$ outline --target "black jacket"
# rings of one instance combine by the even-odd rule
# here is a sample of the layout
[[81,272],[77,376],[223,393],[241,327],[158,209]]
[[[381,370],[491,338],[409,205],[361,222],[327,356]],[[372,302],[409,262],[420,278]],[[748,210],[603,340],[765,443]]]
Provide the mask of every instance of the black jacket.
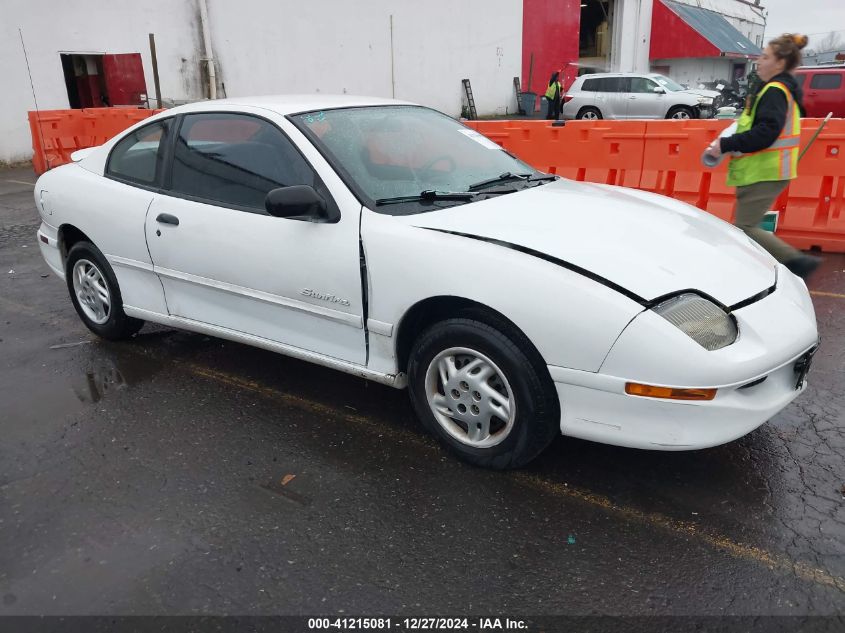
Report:
[[[750,153],[759,151],[770,147],[778,137],[786,121],[788,100],[781,90],[770,89],[763,96],[758,104],[754,121],[750,130],[721,139],[720,148],[723,153],[732,152]],[[805,113],[802,102],[802,90],[791,73],[781,73],[769,81],[783,83],[791,92],[799,107],[802,117]]]

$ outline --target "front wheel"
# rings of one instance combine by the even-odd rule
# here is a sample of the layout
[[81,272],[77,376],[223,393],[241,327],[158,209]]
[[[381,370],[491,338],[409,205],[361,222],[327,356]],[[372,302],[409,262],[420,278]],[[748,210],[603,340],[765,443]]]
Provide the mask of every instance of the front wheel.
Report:
[[524,465],[545,449],[559,430],[559,412],[556,393],[545,366],[538,360],[539,354],[523,352],[528,341],[512,330],[507,334],[485,323],[466,318],[454,318],[435,324],[422,334],[415,344],[409,365],[409,391],[415,411],[427,429],[444,445],[461,459],[477,466],[498,469],[515,468]]
[[114,272],[99,249],[90,242],[78,242],[69,251],[66,262],[66,280],[72,302],[80,318],[89,330],[103,338],[111,340],[118,340],[127,338],[138,332],[145,322],[129,317],[123,311],[121,295]]
[[688,120],[696,117],[693,112],[690,108],[683,106],[678,106],[671,109],[670,110],[667,116],[668,119],[681,120]]

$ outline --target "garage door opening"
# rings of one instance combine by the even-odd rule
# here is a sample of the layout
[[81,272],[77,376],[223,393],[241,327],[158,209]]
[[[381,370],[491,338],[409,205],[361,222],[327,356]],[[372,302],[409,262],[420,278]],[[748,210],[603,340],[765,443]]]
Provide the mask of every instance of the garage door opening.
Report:
[[68,96],[68,102],[71,109],[116,106],[140,106],[146,103],[146,86],[140,53],[112,54],[61,53],[60,57]]
[[612,38],[611,27],[613,19],[613,8],[614,0],[582,0],[580,7],[581,12],[580,21],[579,50],[579,75],[587,73],[608,71],[610,66],[610,55]]

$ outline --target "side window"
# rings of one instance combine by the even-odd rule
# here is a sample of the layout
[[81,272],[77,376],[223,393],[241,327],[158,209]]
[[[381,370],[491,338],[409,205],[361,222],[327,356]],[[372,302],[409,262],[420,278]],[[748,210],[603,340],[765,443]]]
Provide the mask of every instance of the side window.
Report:
[[595,83],[594,91],[598,92],[611,92],[612,90],[611,83],[613,79],[604,77],[602,78],[598,78],[593,80]]
[[581,90],[590,92],[597,91],[598,89],[597,85],[600,80],[596,79],[586,79],[583,83]]
[[117,143],[111,152],[106,170],[106,174],[122,180],[145,185],[155,185],[162,161],[164,145],[162,141],[170,127],[172,119],[167,119],[140,128],[133,132]]
[[603,80],[604,83],[603,90],[605,92],[617,93],[630,92],[630,78],[626,77],[610,77]]
[[221,203],[227,206],[245,207],[263,212],[266,194],[273,189],[293,185],[306,184],[318,188],[316,175],[300,153],[280,130],[265,120],[247,115],[223,113],[185,115],[175,145],[170,189],[174,192]]
[[796,73],[794,76],[796,82],[799,87],[803,87],[806,82],[806,79],[807,75],[802,73]]
[[630,92],[635,93],[645,93],[654,94],[654,88],[658,87],[657,83],[647,78],[641,77],[632,77],[630,79],[631,85]]
[[810,85],[810,89],[837,89],[841,87],[842,83],[842,74],[815,74],[812,78]]

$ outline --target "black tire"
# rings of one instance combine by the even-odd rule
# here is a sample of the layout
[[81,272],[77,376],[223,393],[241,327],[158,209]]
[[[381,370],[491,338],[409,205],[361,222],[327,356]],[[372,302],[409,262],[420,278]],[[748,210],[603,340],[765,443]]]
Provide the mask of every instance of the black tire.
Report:
[[[508,324],[492,317],[479,321],[477,315],[467,315],[471,318],[453,318],[433,324],[417,338],[411,353],[408,370],[410,399],[417,415],[427,429],[450,451],[461,459],[476,466],[499,470],[517,468],[529,462],[543,451],[560,431],[560,415],[557,395],[547,369],[539,354],[527,338]],[[485,356],[499,368],[510,387],[515,408],[513,424],[509,431],[497,445],[481,448],[471,446],[453,437],[436,418],[427,397],[426,376],[429,367],[440,353],[455,347],[470,349]],[[439,379],[435,378],[442,394],[447,391]],[[506,428],[501,419],[496,424]]]
[[[682,113],[686,114],[686,118],[691,119],[697,118],[694,111],[690,108],[685,106],[676,106],[671,108],[667,114],[667,119],[675,119],[677,114]],[[680,117],[681,119],[684,117]]]
[[[87,328],[100,337],[110,340],[120,340],[128,338],[137,333],[144,326],[144,321],[127,316],[124,312],[121,293],[113,270],[99,249],[90,242],[82,241],[76,243],[70,250],[67,257],[65,269],[67,285],[71,300],[78,315]],[[88,316],[80,304],[79,299],[74,289],[73,278],[73,273],[76,263],[81,260],[85,260],[98,270],[107,287],[110,299],[110,304],[105,322],[97,323]]]
[[[603,119],[602,113],[598,108],[592,107],[583,107],[578,113],[576,117],[578,119],[583,119],[587,118],[592,119]],[[587,114],[594,114],[596,117],[588,117]]]

